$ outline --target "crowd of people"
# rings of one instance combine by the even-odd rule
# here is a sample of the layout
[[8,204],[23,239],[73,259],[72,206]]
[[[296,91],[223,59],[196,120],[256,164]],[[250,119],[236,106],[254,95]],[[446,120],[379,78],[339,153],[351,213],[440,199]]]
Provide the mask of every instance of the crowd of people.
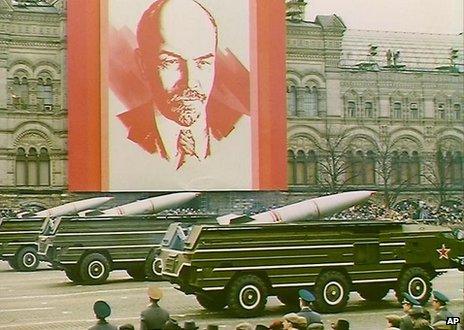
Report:
[[369,203],[359,206],[355,206],[341,212],[335,216],[330,217],[333,219],[350,220],[384,219],[390,219],[398,221],[418,220],[419,221],[430,221],[438,224],[455,225],[463,225],[464,213],[464,209],[461,205],[457,203],[435,207],[429,205],[422,201],[417,202],[419,203],[404,203],[399,205],[395,208],[391,209],[386,208],[382,205],[374,203]]
[[[450,324],[449,320],[455,317],[447,308],[448,298],[440,292],[434,290],[432,303],[433,315],[408,293],[403,293],[404,298],[402,302],[403,315],[390,314],[385,316],[385,325],[372,326],[372,329],[401,330],[456,330],[458,325]],[[342,318],[326,326],[322,316],[312,309],[312,303],[317,299],[311,292],[305,289],[298,290],[300,308],[298,312],[289,313],[267,325],[263,324],[252,325],[248,322],[242,322],[235,326],[235,330],[322,330],[326,329],[339,330],[351,330],[349,320]],[[196,330],[200,327],[192,320],[186,321],[182,325],[170,316],[169,312],[162,308],[159,303],[163,296],[162,290],[156,286],[150,286],[147,291],[150,305],[140,313],[140,330]],[[111,308],[106,302],[99,300],[94,303],[94,312],[98,322],[88,330],[132,330],[136,328],[131,324],[116,326],[106,319],[111,315]],[[220,326],[216,324],[210,324],[206,326],[206,330],[218,330]],[[464,315],[460,315],[462,322]],[[464,328],[461,322],[461,330]]]

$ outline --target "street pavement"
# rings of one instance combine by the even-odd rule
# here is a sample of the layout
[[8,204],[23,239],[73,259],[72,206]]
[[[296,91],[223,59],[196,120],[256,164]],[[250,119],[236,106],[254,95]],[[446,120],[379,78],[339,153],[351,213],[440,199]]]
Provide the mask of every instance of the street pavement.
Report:
[[[92,308],[95,300],[106,300],[112,308],[112,314],[108,319],[114,324],[133,323],[138,329],[140,312],[147,306],[146,288],[154,282],[139,282],[132,279],[123,271],[113,271],[106,284],[95,286],[76,285],[66,278],[65,272],[50,269],[44,263],[37,272],[23,273],[12,271],[6,262],[0,262],[0,329],[86,329],[95,323]],[[158,282],[165,295],[161,302],[162,306],[170,312],[172,317],[182,323],[187,320],[195,320],[202,330],[208,324],[218,324],[221,330],[234,328],[239,322],[249,322],[253,325],[260,324],[268,324],[290,311],[274,297],[270,297],[264,315],[256,318],[248,319],[234,319],[225,312],[210,312],[203,309],[192,295],[187,296],[173,288],[169,282]],[[355,293],[351,293],[348,305],[343,313],[322,315],[327,330],[331,322],[339,318],[349,319],[352,329],[385,329],[385,316],[392,313],[401,314],[401,308],[391,290],[383,301],[375,303],[368,303]],[[463,272],[453,270],[433,280],[434,289],[441,291],[451,299],[449,309],[456,315],[464,309],[463,293],[464,283]]]

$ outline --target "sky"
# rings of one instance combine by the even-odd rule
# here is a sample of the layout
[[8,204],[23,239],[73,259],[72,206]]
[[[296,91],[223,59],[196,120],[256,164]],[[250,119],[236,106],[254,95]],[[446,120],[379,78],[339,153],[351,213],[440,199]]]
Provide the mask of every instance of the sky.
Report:
[[464,0],[306,0],[308,4],[306,11],[306,19],[313,21],[317,15],[327,15],[336,14],[341,17],[348,29],[415,32],[427,33],[456,34],[463,32],[464,28]]

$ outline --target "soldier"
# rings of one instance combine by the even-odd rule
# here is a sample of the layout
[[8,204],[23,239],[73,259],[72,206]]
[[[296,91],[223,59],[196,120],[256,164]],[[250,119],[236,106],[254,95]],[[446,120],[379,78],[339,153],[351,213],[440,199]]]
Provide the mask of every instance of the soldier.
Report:
[[401,318],[400,329],[403,330],[413,330],[413,323],[410,314],[411,309],[412,310],[413,305],[419,306],[420,304],[417,300],[407,293],[403,293],[403,298],[402,305],[404,313],[404,314]]
[[117,330],[117,327],[107,322],[106,319],[111,313],[111,309],[109,305],[104,301],[96,301],[94,304],[93,308],[95,315],[98,320],[97,324],[88,329],[91,330]]
[[[433,295],[432,306],[436,313],[436,314],[433,320],[433,324],[434,324],[440,321],[446,321],[448,317],[453,317],[453,313],[449,312],[446,306],[447,302],[449,302],[449,298],[447,297],[443,294],[437,291],[433,291]],[[452,329],[456,329],[456,326],[453,326]]]
[[299,297],[299,301],[301,310],[296,314],[298,315],[306,318],[307,322],[307,326],[314,323],[318,323],[323,324],[320,314],[316,312],[312,311],[310,307],[311,303],[315,301],[315,297],[310,291],[303,289],[302,289],[298,291]]
[[164,326],[166,322],[169,318],[169,313],[162,308],[158,304],[159,300],[162,298],[163,294],[160,288],[156,286],[150,286],[148,289],[148,296],[151,304],[141,313],[141,323],[140,330],[161,330]]

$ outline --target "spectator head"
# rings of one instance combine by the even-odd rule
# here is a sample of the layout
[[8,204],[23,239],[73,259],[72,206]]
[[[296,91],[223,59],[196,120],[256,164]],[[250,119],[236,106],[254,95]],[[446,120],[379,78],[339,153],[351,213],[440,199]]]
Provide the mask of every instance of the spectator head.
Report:
[[163,330],[182,330],[182,327],[180,327],[176,320],[169,318],[171,319],[168,319],[163,327]]
[[399,328],[400,326],[401,321],[401,317],[397,315],[391,314],[393,315],[387,315],[386,317],[388,326],[390,327],[394,327]]
[[349,322],[345,319],[338,319],[336,323],[332,323],[332,329],[337,330],[349,330]]
[[158,302],[163,296],[162,290],[159,287],[155,286],[150,286],[147,291],[149,299],[153,302]]
[[301,307],[310,306],[311,303],[315,301],[315,296],[309,291],[305,289],[300,289],[298,292],[299,297],[300,301],[300,305]]
[[270,324],[269,329],[276,330],[281,330],[283,329],[283,325],[282,320],[275,320]]
[[131,324],[122,324],[124,325],[120,325],[118,328],[118,330],[135,330],[135,327]]
[[109,305],[104,301],[103,301],[100,300],[95,302],[93,308],[96,318],[103,320],[109,316],[110,316],[111,312],[111,309]]
[[403,298],[402,302],[403,310],[406,314],[407,313],[411,310],[412,306],[416,305],[420,305],[419,301],[418,301],[409,294],[405,292],[403,294]]
[[307,321],[306,318],[300,316],[295,313],[289,313],[283,316],[283,325],[284,329],[287,329],[291,327],[299,329],[306,329],[307,325]]
[[253,330],[253,328],[251,324],[247,322],[244,322],[239,324],[234,328],[237,330]]
[[197,330],[199,328],[193,320],[188,320],[190,321],[185,321],[184,323],[184,327],[181,329],[188,330]]

